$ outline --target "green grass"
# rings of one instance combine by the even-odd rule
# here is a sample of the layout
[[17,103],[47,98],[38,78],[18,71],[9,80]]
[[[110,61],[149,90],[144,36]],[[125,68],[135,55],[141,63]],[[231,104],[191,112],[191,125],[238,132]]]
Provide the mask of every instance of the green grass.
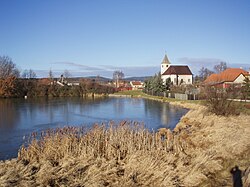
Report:
[[[134,97],[141,97],[151,99],[157,99],[166,102],[173,102],[177,101],[185,103],[190,103],[197,104],[206,105],[206,101],[204,100],[182,100],[171,98],[164,97],[160,96],[154,96],[146,94],[140,90],[132,90],[130,91],[121,91],[114,94],[115,95],[124,95]],[[241,113],[245,114],[250,115],[250,103],[238,102],[233,102],[236,104],[239,111]]]
[[140,90],[130,90],[128,91],[122,91],[114,93],[114,95],[125,95],[138,96],[147,95]]
[[160,96],[154,96],[146,94],[140,90],[133,90],[129,91],[121,91],[114,94],[115,95],[124,95],[128,96],[129,95],[132,97],[141,97],[151,99],[157,99],[167,102],[182,101],[180,102],[193,103],[202,104],[203,102],[204,101],[197,100],[193,101],[195,100],[182,100],[171,98],[164,97]]
[[245,114],[250,115],[250,103],[242,102],[235,102],[237,101],[234,102],[239,110],[239,112]]

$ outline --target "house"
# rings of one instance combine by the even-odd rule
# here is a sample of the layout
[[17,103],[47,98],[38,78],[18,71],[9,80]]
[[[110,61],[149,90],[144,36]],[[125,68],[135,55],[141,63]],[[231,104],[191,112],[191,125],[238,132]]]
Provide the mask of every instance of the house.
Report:
[[188,84],[192,84],[193,82],[193,75],[191,71],[187,65],[172,65],[168,59],[167,55],[165,54],[164,58],[161,64],[161,79],[162,77],[164,84],[166,81],[166,80],[170,78],[170,80],[173,84],[174,85]]
[[239,86],[243,83],[245,78],[250,76],[249,72],[246,71],[240,68],[229,68],[224,71],[218,74],[213,74],[208,77],[207,78],[204,82],[205,85],[217,86],[218,87],[227,88],[233,85]]
[[130,84],[132,88],[132,90],[142,90],[144,88],[144,84],[140,81],[130,81]]

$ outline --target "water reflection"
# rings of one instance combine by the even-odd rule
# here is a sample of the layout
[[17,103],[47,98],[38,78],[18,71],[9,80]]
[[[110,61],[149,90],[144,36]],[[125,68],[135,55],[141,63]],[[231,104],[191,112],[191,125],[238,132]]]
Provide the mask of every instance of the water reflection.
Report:
[[0,129],[10,129],[15,128],[15,127],[17,123],[20,119],[20,114],[16,108],[17,103],[15,101],[4,99],[0,99]]
[[148,117],[154,124],[154,128],[156,129],[164,127],[168,128],[173,129],[178,122],[179,120],[187,111],[186,109],[181,108],[169,105],[168,103],[164,103],[156,101],[150,100],[144,100],[145,108],[144,106],[145,113]]
[[162,105],[161,120],[162,124],[167,126],[169,124],[170,120],[169,114],[168,116],[167,113],[169,112],[169,108],[170,108],[168,104],[164,104]]
[[118,98],[94,99],[72,98],[38,98],[36,99],[8,99],[0,100],[0,160],[9,158],[16,157],[18,148],[23,142],[23,136],[29,134],[34,131],[40,131],[51,128],[61,127],[67,125],[71,125],[75,126],[82,125],[91,125],[95,123],[107,122],[111,120],[117,121],[126,120],[131,120],[144,122],[149,129],[156,129],[160,127],[166,127],[173,128],[183,114],[184,114],[188,111],[186,110],[173,107],[165,103],[137,98]]
[[114,111],[118,112],[120,115],[124,113],[124,106],[125,108],[123,100],[119,99],[118,99],[116,100],[115,100],[113,104],[114,108]]

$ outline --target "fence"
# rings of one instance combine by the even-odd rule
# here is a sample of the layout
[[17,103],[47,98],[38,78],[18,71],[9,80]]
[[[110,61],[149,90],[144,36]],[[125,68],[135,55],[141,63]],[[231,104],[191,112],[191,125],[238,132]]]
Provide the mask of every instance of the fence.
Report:
[[164,92],[155,92],[151,91],[147,92],[146,91],[144,92],[150,95],[157,96],[158,96],[170,98],[173,98],[181,100],[199,100],[199,94],[184,94],[180,93]]

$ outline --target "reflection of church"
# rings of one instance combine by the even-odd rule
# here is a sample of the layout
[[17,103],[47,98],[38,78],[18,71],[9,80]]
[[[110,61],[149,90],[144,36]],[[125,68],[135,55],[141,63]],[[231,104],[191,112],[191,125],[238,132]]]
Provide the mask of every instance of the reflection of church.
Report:
[[170,115],[167,115],[170,109],[168,104],[164,103],[162,106],[161,118],[161,122],[164,126],[165,124],[167,128],[170,121],[169,116]]
[[162,77],[164,84],[168,78],[174,85],[188,84],[192,84],[193,82],[193,75],[191,71],[187,65],[172,65],[169,60],[166,54],[165,54],[164,58],[161,64],[161,79]]

